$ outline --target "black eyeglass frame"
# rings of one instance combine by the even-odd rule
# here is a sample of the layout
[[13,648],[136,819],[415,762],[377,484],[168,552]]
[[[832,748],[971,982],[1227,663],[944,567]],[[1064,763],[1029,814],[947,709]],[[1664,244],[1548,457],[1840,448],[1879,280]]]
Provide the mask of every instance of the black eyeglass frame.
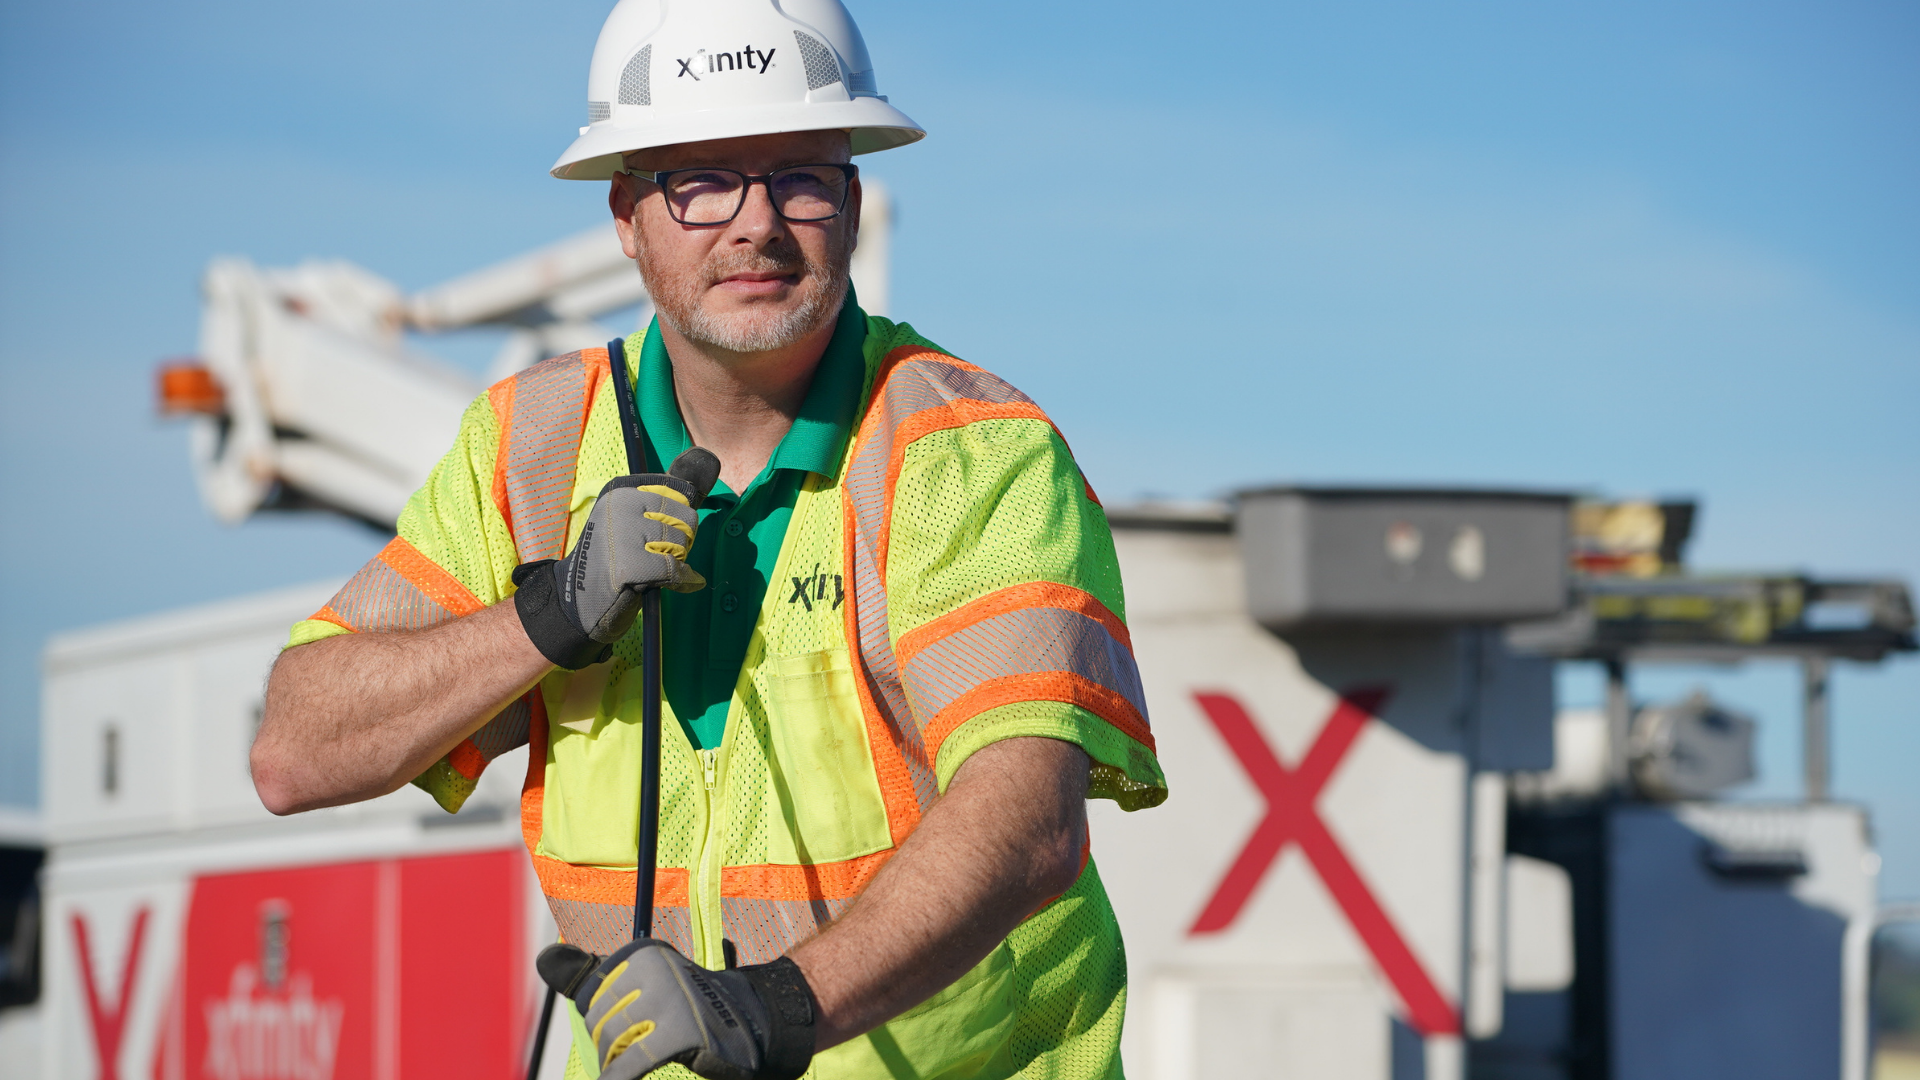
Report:
[[[818,223],[833,220],[843,213],[853,185],[859,174],[858,166],[850,163],[819,162],[784,166],[764,175],[754,175],[728,168],[712,166],[695,166],[655,172],[631,168],[620,168],[617,172],[647,181],[660,189],[670,216],[677,223],[690,227],[715,227],[730,224],[743,209],[752,186],[759,183],[767,188],[771,209],[781,220],[796,223]],[[672,199],[666,196],[666,178],[685,172],[724,172],[742,178],[738,201],[734,210],[726,219],[719,221],[692,223],[682,220],[675,208]],[[771,179],[781,173],[804,168],[830,168],[840,170],[846,181],[839,205],[832,214],[815,218],[792,218],[781,211],[771,186]]]

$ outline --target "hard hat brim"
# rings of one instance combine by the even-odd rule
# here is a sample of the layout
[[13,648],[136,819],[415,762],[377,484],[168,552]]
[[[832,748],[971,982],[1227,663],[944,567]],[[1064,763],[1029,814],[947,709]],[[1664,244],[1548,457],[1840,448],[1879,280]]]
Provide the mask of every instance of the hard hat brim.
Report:
[[624,154],[655,147],[747,136],[821,130],[847,130],[851,134],[853,154],[871,153],[912,143],[924,137],[926,131],[903,113],[878,97],[858,97],[842,102],[783,104],[697,111],[663,122],[651,116],[629,120],[617,117],[590,125],[564,152],[549,172],[556,178],[575,180],[608,180],[622,167]]

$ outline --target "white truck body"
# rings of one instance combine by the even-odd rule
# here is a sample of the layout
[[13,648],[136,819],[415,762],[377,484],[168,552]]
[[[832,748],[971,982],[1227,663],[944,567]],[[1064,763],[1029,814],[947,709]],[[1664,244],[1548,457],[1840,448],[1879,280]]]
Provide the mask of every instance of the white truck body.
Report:
[[[498,760],[461,814],[449,816],[411,786],[366,803],[276,819],[254,795],[246,764],[267,671],[291,624],[322,606],[339,582],[300,587],[56,637],[45,651],[44,776],[46,838],[42,1076],[236,1079],[415,1076],[423,1059],[489,1065],[469,1075],[510,1076],[525,1052],[540,994],[530,959],[556,932],[528,869],[516,812],[525,751]],[[444,998],[472,991],[462,1024],[452,1025]],[[462,928],[483,930],[453,950],[447,937]]]

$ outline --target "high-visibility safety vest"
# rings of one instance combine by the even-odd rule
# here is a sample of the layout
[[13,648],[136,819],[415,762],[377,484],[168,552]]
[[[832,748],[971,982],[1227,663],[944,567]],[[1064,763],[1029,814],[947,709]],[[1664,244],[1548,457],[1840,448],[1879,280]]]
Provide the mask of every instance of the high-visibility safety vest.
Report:
[[[1002,738],[1040,735],[1078,743],[1092,760],[1090,793],[1136,810],[1166,798],[1125,622],[1122,588],[1105,515],[1052,423],[1030,399],[990,373],[945,354],[904,325],[867,318],[867,390],[837,478],[809,473],[794,508],[717,750],[696,750],[671,718],[663,726],[661,825],[653,933],[708,967],[722,967],[728,942],[742,965],[774,959],[844,912],[912,831],[969,753]],[[494,386],[469,408],[455,446],[401,516],[398,536],[292,637],[295,644],[346,631],[429,627],[508,597],[514,566],[568,551],[606,480],[627,471],[606,351],[590,349],[539,364]],[[872,1033],[817,1056],[816,1077],[1116,1077],[1127,973],[1118,928],[1090,856],[1074,886],[1025,920],[983,962],[948,988]],[[524,742],[532,745],[521,807],[526,844],[564,939],[605,954],[631,938],[640,761],[640,631],[637,624],[607,662],[578,672],[555,671],[415,781],[454,811],[489,760]],[[593,1075],[591,1044],[578,1053],[569,1074]]]

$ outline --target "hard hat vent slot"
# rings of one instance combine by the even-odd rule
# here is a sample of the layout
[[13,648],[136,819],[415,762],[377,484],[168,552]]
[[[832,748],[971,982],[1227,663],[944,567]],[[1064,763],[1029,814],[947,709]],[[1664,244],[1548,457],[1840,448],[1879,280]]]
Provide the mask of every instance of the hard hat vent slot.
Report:
[[650,63],[652,47],[650,43],[641,48],[629,61],[623,70],[620,82],[619,100],[620,104],[650,106]]
[[799,31],[794,31],[804,64],[809,92],[840,81],[842,77],[839,64],[831,50],[818,40]]
[[609,102],[589,101],[589,123],[596,123],[608,119],[610,115],[611,106]]

